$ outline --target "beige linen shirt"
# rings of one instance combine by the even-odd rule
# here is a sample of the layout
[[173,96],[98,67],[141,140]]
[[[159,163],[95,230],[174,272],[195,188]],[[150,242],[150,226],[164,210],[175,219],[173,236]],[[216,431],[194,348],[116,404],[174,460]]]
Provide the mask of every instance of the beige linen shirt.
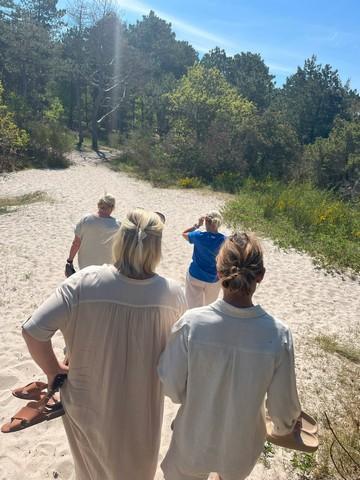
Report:
[[39,307],[23,327],[32,336],[41,341],[48,341],[56,330],[60,329],[65,339],[70,369],[67,381],[61,391],[61,397],[66,413],[63,419],[74,460],[77,480],[153,480],[157,464],[163,408],[163,391],[156,370],[160,355],[164,348],[172,326],[185,311],[186,303],[182,289],[176,282],[158,275],[145,280],[134,280],[121,275],[113,265],[87,267],[68,278],[44,304]]
[[270,316],[259,306],[248,308],[236,308],[222,300],[218,300],[211,305],[190,310],[174,325],[172,337],[161,357],[158,370],[166,394],[176,403],[182,403],[176,418],[170,451],[163,464],[164,471],[171,467],[167,463],[175,461],[187,474],[203,474],[209,472],[217,472],[244,479],[250,472],[263,448],[266,433],[264,401],[267,395],[267,407],[277,434],[286,434],[291,430],[300,413],[300,409],[295,380],[293,345],[290,331],[284,324]]

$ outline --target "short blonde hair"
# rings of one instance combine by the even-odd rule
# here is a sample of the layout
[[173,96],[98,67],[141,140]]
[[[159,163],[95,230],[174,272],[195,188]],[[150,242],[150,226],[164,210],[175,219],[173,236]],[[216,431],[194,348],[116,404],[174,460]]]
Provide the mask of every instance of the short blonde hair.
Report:
[[254,235],[243,232],[244,233],[235,233],[225,240],[220,250],[216,260],[217,271],[220,277],[223,288],[233,291],[243,291],[249,294],[253,283],[257,276],[265,272],[263,260],[263,251],[260,243]]
[[112,209],[116,208],[115,207],[115,198],[113,195],[109,194],[104,194],[103,196],[99,198],[98,203],[98,207],[103,206],[109,207]]
[[206,219],[217,228],[218,228],[221,226],[222,222],[222,218],[221,214],[217,211],[211,211],[205,215],[205,219]]
[[153,274],[161,258],[161,248],[162,232],[164,225],[157,213],[137,208],[127,213],[125,220],[121,222],[121,227],[114,237],[113,248],[113,260],[115,266],[123,275],[136,278],[146,274]]

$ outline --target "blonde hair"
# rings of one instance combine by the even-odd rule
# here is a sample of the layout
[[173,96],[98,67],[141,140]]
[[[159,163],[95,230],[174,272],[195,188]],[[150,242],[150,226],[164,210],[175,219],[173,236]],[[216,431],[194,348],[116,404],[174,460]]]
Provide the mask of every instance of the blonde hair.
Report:
[[260,243],[255,236],[244,232],[245,233],[235,233],[225,240],[220,250],[216,260],[218,274],[220,276],[223,288],[233,291],[242,291],[249,294],[253,283],[257,276],[264,273],[263,252]]
[[221,214],[217,211],[211,211],[205,215],[205,219],[207,220],[217,228],[218,228],[221,226],[222,222],[222,218]]
[[126,218],[121,224],[119,231],[114,235],[113,250],[113,260],[115,266],[123,275],[136,278],[145,275],[153,274],[161,258],[161,246],[162,232],[164,225],[158,215],[154,212],[150,212],[143,209],[137,208],[127,213]]
[[115,208],[115,198],[113,195],[109,194],[104,194],[103,196],[99,198],[98,203],[98,207],[102,206],[109,207],[113,209]]

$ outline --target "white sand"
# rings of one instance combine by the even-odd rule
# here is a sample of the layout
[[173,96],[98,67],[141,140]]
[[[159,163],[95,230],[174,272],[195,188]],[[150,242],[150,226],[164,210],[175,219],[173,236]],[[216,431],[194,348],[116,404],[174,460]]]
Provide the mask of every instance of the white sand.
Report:
[[[4,423],[23,403],[9,394],[11,389],[44,377],[29,356],[21,336],[21,324],[63,279],[63,269],[73,235],[72,227],[83,214],[95,211],[97,199],[105,190],[114,194],[117,200],[116,216],[121,219],[128,209],[138,206],[164,211],[167,219],[164,241],[163,259],[159,272],[183,282],[192,250],[181,237],[181,231],[195,222],[200,215],[223,204],[226,195],[198,191],[169,189],[154,189],[148,184],[110,170],[101,164],[91,154],[86,160],[73,153],[74,166],[65,170],[28,170],[0,177],[0,196],[19,195],[39,190],[47,192],[54,202],[50,203],[43,202],[26,205],[8,214],[0,216],[0,242],[1,262],[0,307],[1,330],[0,345],[0,422]],[[268,241],[264,241],[267,275],[259,288],[255,300],[271,313],[285,321],[291,327],[294,334],[297,356],[296,360],[299,392],[305,409],[315,415],[320,415],[322,407],[322,382],[340,361],[335,357],[322,353],[313,341],[318,334],[337,334],[340,339],[345,339],[360,327],[360,286],[358,281],[328,275],[315,269],[310,259],[295,252],[284,253]],[[0,434],[0,479],[13,480],[17,479],[38,480],[49,478],[73,479],[72,462],[61,420],[57,420],[8,435]],[[278,454],[268,470],[259,463],[249,478],[253,480],[267,479],[272,480],[296,478],[286,470],[289,465],[288,455],[281,449],[277,449]],[[160,460],[164,456],[170,437],[169,425],[176,408],[167,400]],[[59,351],[62,346],[61,335],[56,335],[55,344]],[[159,469],[155,479],[163,479]]]

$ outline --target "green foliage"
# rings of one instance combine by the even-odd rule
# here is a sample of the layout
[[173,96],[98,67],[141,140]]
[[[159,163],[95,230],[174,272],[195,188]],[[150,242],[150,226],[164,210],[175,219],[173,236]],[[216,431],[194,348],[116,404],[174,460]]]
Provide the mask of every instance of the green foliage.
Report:
[[62,104],[59,98],[57,97],[53,97],[50,102],[50,106],[45,110],[44,111],[44,116],[47,121],[52,123],[59,122],[64,112],[64,109]]
[[283,87],[279,92],[277,100],[272,108],[276,108],[284,113],[289,123],[293,126],[297,133],[301,142],[306,144],[311,143],[318,137],[327,137],[333,125],[335,118],[339,115],[346,116],[346,110],[349,93],[348,88],[343,86],[337,70],[333,70],[331,66],[327,64],[324,66],[316,63],[316,57],[312,56],[311,58],[306,60],[303,68],[298,67],[297,72],[289,77]]
[[237,54],[232,57],[228,57],[225,51],[218,47],[205,54],[201,60],[201,64],[207,68],[216,68],[224,77],[227,81],[237,89],[238,93],[249,100],[261,110],[263,110],[269,106],[274,88],[273,78],[275,77],[269,73],[269,69],[265,64],[260,55],[249,52]]
[[216,48],[211,50],[203,56],[200,63],[207,68],[214,68],[218,70],[224,77],[228,82],[232,76],[232,58],[227,56],[225,50],[218,48],[220,47],[214,47]]
[[316,461],[314,455],[306,453],[301,453],[293,452],[291,459],[291,464],[294,471],[299,474],[299,480],[308,480],[312,479],[311,474],[316,464]]
[[260,457],[260,460],[267,469],[271,467],[271,459],[275,456],[275,452],[273,444],[267,441],[266,441],[264,445],[263,451]]
[[16,162],[15,157],[18,153],[24,150],[28,142],[29,138],[27,134],[24,130],[18,128],[14,121],[14,114],[9,111],[7,106],[3,102],[3,93],[4,89],[0,81],[0,171],[8,170],[15,167]]
[[254,103],[260,110],[264,110],[269,106],[274,88],[273,80],[275,77],[269,73],[269,69],[265,64],[260,55],[249,52],[234,55],[232,62],[232,70],[229,82],[234,85],[240,94]]
[[318,139],[312,144],[307,146],[304,153],[304,164],[313,180],[320,188],[333,187],[343,190],[343,194],[352,199],[360,193],[360,121],[347,121],[338,119],[335,123],[334,127],[327,139]]
[[358,207],[352,206],[338,199],[334,194],[316,189],[308,184],[294,184],[286,185],[269,180],[265,182],[257,182],[249,179],[242,187],[236,199],[227,204],[224,211],[225,218],[230,225],[235,228],[239,225],[254,229],[272,237],[282,247],[292,247],[310,253],[325,268],[351,269],[356,272],[360,272],[360,212]]
[[58,28],[64,25],[61,18],[66,14],[65,10],[58,10],[57,7],[58,0],[21,0],[21,4],[27,14],[28,13],[33,20],[45,28],[50,29],[48,30]]
[[229,172],[225,171],[215,176],[211,184],[212,188],[215,190],[223,191],[231,193],[236,193],[240,187],[242,183],[243,179],[240,174],[233,172]]
[[30,134],[30,140],[29,151],[33,159],[33,164],[38,167],[61,168],[65,168],[69,166],[69,162],[64,155],[72,150],[75,144],[75,137],[71,132],[57,122],[52,121],[50,122],[34,122],[29,126]]
[[176,40],[175,34],[171,29],[171,24],[161,19],[151,10],[148,15],[144,17],[134,25],[130,25],[128,35],[129,43],[144,53],[144,57],[149,64],[151,71],[157,76],[170,73],[179,78],[186,73],[187,68],[193,65],[197,58],[197,55],[193,47],[186,42]]
[[199,64],[188,70],[187,75],[182,78],[178,88],[167,96],[171,110],[175,117],[184,119],[189,127],[195,131],[198,139],[203,139],[212,121],[219,115],[225,115],[236,123],[240,123],[242,119],[251,115],[254,111],[253,105],[238,94],[234,88],[229,85],[217,69],[208,69]]

